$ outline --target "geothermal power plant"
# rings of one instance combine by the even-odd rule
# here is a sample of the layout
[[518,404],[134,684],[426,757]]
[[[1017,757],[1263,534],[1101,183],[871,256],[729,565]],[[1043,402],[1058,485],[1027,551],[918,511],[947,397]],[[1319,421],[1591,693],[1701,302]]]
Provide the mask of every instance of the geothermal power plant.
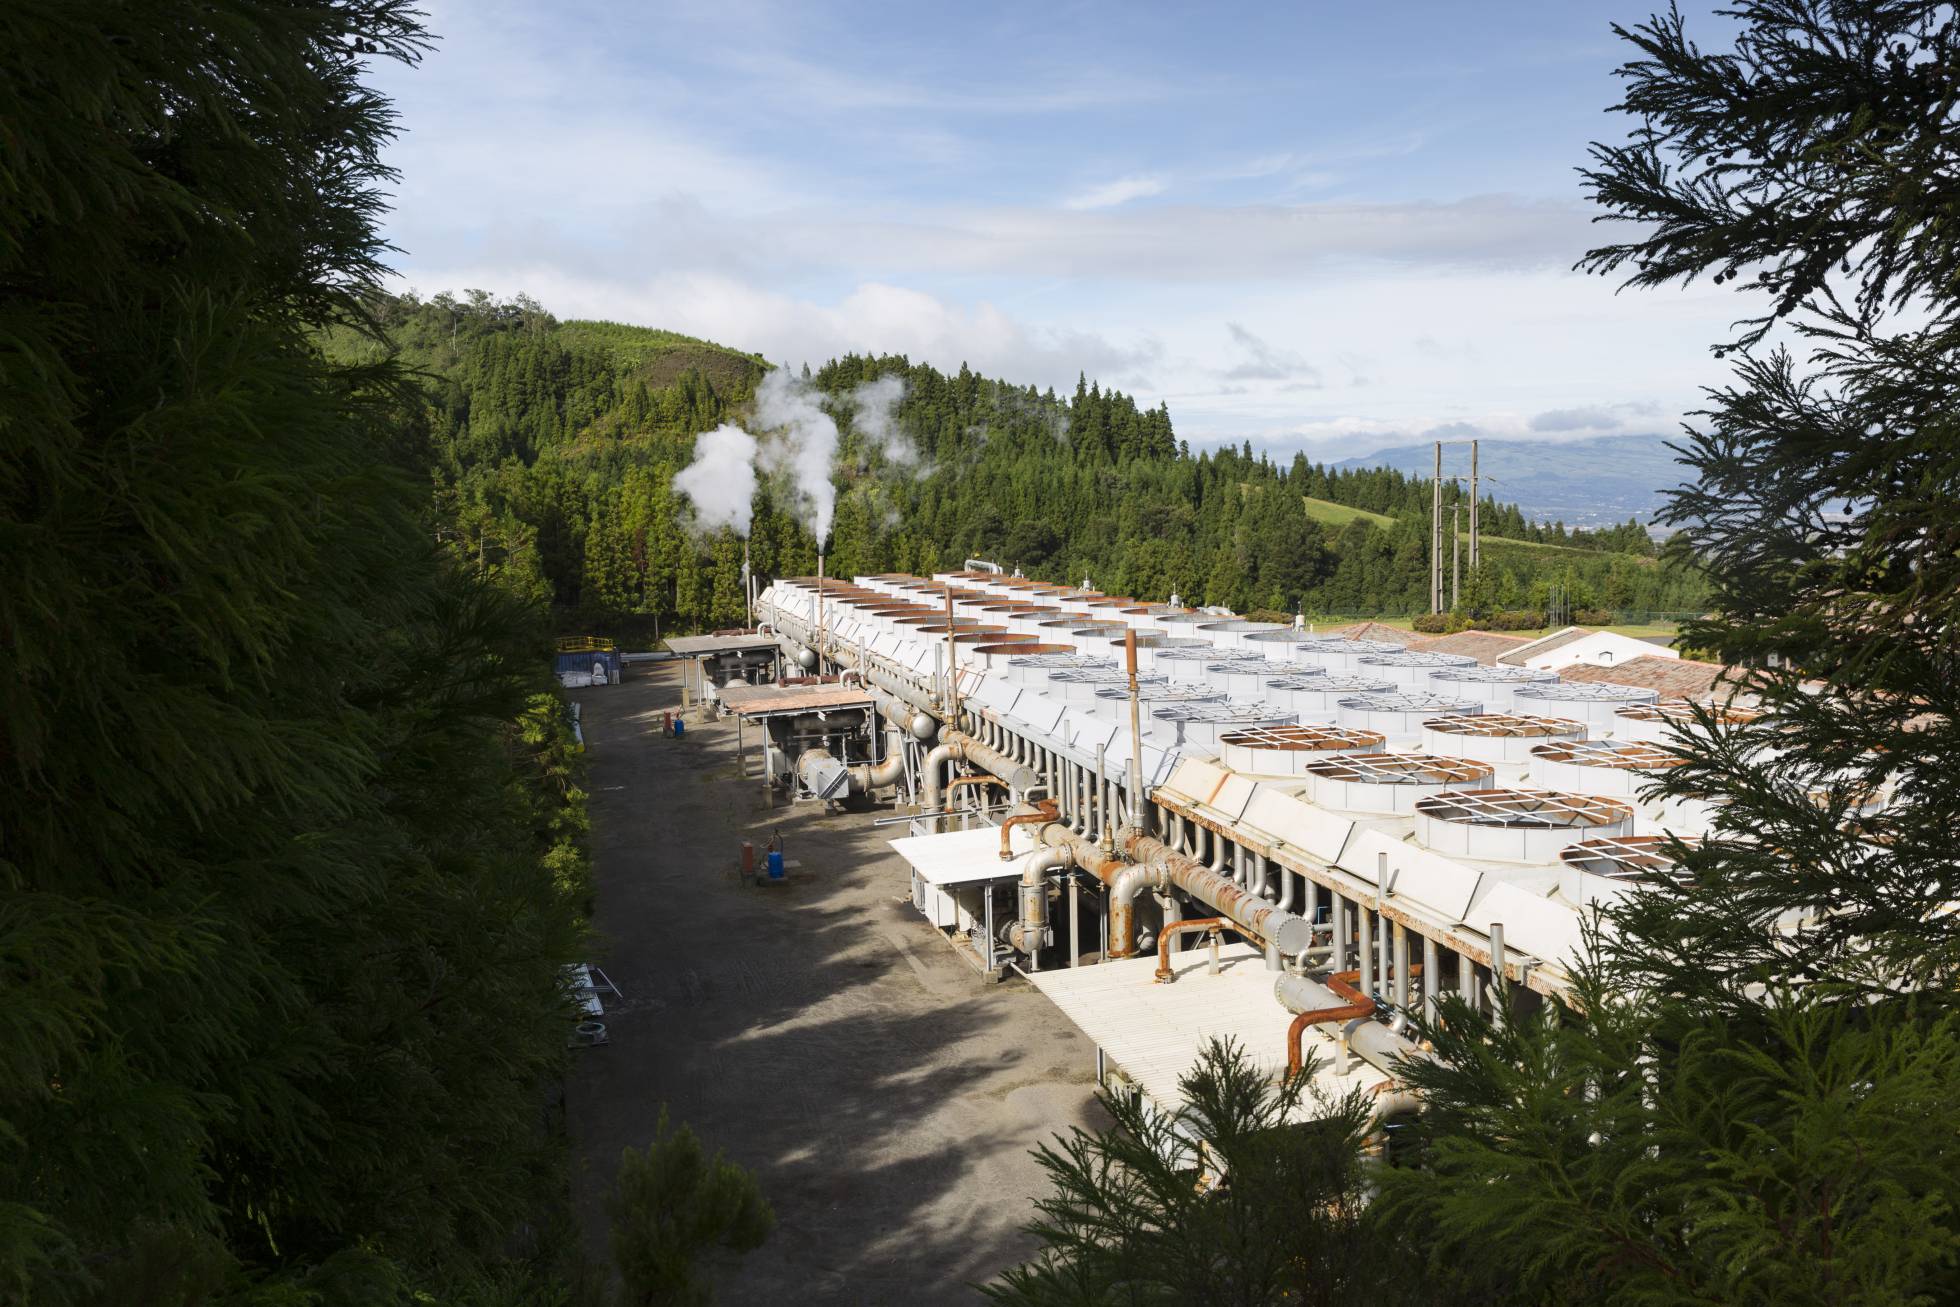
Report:
[[888,797],[905,818],[882,831],[910,869],[910,903],[988,978],[1022,975],[1089,1037],[1103,1083],[1174,1108],[1180,1079],[1208,1039],[1229,1036],[1275,1073],[1314,1058],[1318,1090],[1370,1092],[1384,1117],[1411,1105],[1394,1080],[1395,1061],[1422,1054],[1411,1020],[1451,993],[1504,1019],[1518,1019],[1566,990],[1594,907],[1647,878],[1672,874],[1665,834],[1692,840],[1709,827],[1707,803],[1645,801],[1644,785],[1675,761],[1664,742],[1688,706],[1638,686],[1562,680],[1557,673],[1132,599],[1026,580],[972,564],[957,573],[776,580],[756,595],[753,630],[670,642],[698,665],[693,689],[739,723],[743,779],[786,801],[867,807]]

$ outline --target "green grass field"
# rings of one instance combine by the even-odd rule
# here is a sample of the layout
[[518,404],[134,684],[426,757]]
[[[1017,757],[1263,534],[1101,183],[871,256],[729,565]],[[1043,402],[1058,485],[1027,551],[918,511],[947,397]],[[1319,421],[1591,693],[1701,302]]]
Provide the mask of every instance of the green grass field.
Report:
[[1302,496],[1308,518],[1339,530],[1357,520],[1365,520],[1379,528],[1385,529],[1392,526],[1394,519],[1388,516],[1316,498]]
[[663,330],[599,320],[569,320],[558,324],[558,336],[567,344],[607,350],[623,363],[636,369],[649,386],[669,385],[691,367],[697,369],[719,387],[739,387],[769,366],[763,358],[711,342]]
[[[1674,623],[1649,623],[1645,624],[1615,625],[1595,629],[1602,629],[1638,638],[1649,638],[1659,636],[1673,638],[1678,634],[1679,626]],[[1369,619],[1381,625],[1403,630],[1412,630],[1412,619],[1408,617],[1384,617]],[[1554,628],[1545,628],[1498,632],[1529,639],[1549,634]],[[1345,620],[1342,625],[1351,624]]]
[[[1388,529],[1396,520],[1391,516],[1311,497],[1302,496],[1306,514],[1311,519],[1337,531],[1357,520],[1364,520],[1381,529]],[[1572,546],[1486,535],[1482,538],[1485,552],[1502,555],[1504,550],[1515,549],[1560,552],[1574,554],[1590,554],[1596,552]],[[1653,559],[1635,558],[1636,562],[1644,566],[1657,565]],[[1467,545],[1469,537],[1467,530],[1458,531],[1458,538]]]

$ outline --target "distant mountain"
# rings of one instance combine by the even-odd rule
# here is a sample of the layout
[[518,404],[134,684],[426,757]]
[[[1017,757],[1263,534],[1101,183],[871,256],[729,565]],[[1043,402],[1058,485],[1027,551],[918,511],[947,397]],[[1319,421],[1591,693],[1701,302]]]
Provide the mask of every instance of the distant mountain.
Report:
[[[1689,477],[1667,445],[1668,437],[1657,435],[1615,435],[1560,442],[1484,439],[1479,446],[1484,495],[1517,504],[1526,515],[1539,521],[1563,520],[1566,524],[1590,526],[1622,522],[1631,517],[1646,522],[1664,504],[1664,493]],[[1334,464],[1337,469],[1387,467],[1427,479],[1433,472],[1433,445],[1397,446]],[[1445,447],[1445,475],[1468,476],[1469,453],[1466,447]]]

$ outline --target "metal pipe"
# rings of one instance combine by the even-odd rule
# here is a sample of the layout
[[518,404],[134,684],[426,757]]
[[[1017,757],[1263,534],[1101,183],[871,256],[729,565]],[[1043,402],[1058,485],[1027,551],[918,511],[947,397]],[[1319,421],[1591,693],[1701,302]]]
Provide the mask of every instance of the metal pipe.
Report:
[[1358,906],[1358,968],[1357,972],[1361,993],[1372,996],[1375,991],[1375,961],[1373,941],[1373,913],[1364,906]]
[[1125,630],[1125,662],[1126,666],[1132,755],[1131,760],[1129,793],[1127,799],[1131,825],[1141,829],[1143,790],[1141,757],[1142,741],[1140,726],[1140,704],[1137,674],[1136,635],[1134,626]]
[[1136,951],[1136,932],[1134,906],[1137,895],[1156,880],[1156,869],[1144,864],[1128,864],[1109,881],[1108,925],[1110,937],[1107,958],[1114,959],[1132,957]]
[[1163,892],[1179,888],[1235,923],[1235,928],[1260,941],[1276,943],[1288,956],[1311,943],[1312,927],[1307,921],[1243,891],[1230,879],[1216,874],[1130,824],[1119,833],[1111,850],[1105,851],[1092,842],[1053,824],[1043,827],[1043,840],[1052,843],[1067,842],[1075,847],[1077,864],[1111,887],[1111,958],[1134,955],[1134,898],[1145,883]]
[[1010,839],[1011,831],[1015,826],[1032,824],[1037,826],[1058,820],[1055,801],[1048,799],[1035,802],[1032,806],[1033,810],[1010,815],[1000,825],[1000,858],[1004,861],[1012,858]]
[[1003,789],[1007,788],[1007,783],[999,777],[983,773],[976,773],[955,778],[946,784],[943,793],[949,797],[945,800],[950,803],[950,795],[953,790],[962,786],[997,786]]
[[1158,946],[1159,963],[1155,973],[1156,983],[1172,983],[1177,979],[1170,962],[1171,943],[1174,937],[1194,931],[1202,931],[1208,935],[1211,949],[1211,974],[1217,974],[1219,967],[1219,934],[1231,924],[1228,919],[1220,917],[1187,919],[1173,923],[1166,923],[1159,935]]
[[1385,995],[1390,994],[1390,984],[1393,973],[1391,962],[1392,953],[1391,924],[1385,914],[1376,917],[1376,973],[1379,979],[1380,991]]
[[1394,1003],[1398,1010],[1398,1016],[1407,1010],[1410,1000],[1409,974],[1410,970],[1407,931],[1402,923],[1396,922],[1393,927]]
[[1504,999],[1508,986],[1506,950],[1502,923],[1492,922],[1488,930],[1491,952],[1491,971],[1490,1000],[1493,1020],[1501,1024],[1504,1016]]
[[[1352,987],[1360,977],[1359,971],[1342,971],[1328,976],[1325,986],[1345,1003],[1301,1010],[1288,1028],[1286,1039],[1288,1075],[1299,1075],[1303,1066],[1302,1038],[1307,1028],[1313,1025],[1331,1022],[1344,1022],[1371,1017],[1375,1009],[1375,1001],[1364,991]],[[1288,984],[1305,979],[1301,977],[1282,977],[1275,987],[1276,996],[1286,1006],[1288,994],[1298,992],[1299,986]]]
[[1437,992],[1440,981],[1438,951],[1435,939],[1425,934],[1422,938],[1423,968],[1423,1010],[1425,1022],[1433,1025],[1437,1018],[1438,1007]]
[[1096,780],[1099,796],[1097,807],[1097,826],[1096,835],[1099,842],[1106,845],[1111,837],[1112,825],[1110,818],[1112,791],[1106,768],[1106,746],[1098,743],[1096,755]]
[[880,762],[859,764],[851,769],[852,786],[858,793],[893,785],[903,776],[904,768],[905,734],[895,727],[886,731],[886,755]]
[[1070,968],[1079,967],[1081,958],[1080,937],[1080,905],[1079,882],[1077,876],[1071,871],[1067,878],[1069,905]]
[[[920,769],[925,779],[925,810],[930,811],[943,811],[947,805],[947,787],[939,774],[960,755],[960,747],[954,743],[942,743],[925,755],[925,763]],[[939,820],[936,816],[929,824],[931,831],[939,832]]]
[[1018,889],[1019,918],[1007,931],[1007,943],[1029,956],[1031,969],[1039,970],[1039,950],[1051,941],[1048,920],[1047,879],[1049,872],[1069,867],[1074,859],[1071,850],[1065,847],[1040,846],[1024,856],[1019,866],[1020,878]]

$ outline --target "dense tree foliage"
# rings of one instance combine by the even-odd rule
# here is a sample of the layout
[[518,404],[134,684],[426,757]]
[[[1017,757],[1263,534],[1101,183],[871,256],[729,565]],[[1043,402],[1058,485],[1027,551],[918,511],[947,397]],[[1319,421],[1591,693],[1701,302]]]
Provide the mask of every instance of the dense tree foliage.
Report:
[[619,1273],[621,1307],[700,1307],[712,1301],[711,1272],[715,1263],[731,1261],[762,1245],[774,1227],[775,1217],[752,1175],[717,1153],[710,1157],[690,1127],[684,1125],[671,1129],[663,1107],[652,1141],[642,1150],[629,1149],[623,1154],[608,1206],[613,1257]]
[[393,365],[334,366],[318,353],[320,331],[360,328],[382,248],[373,226],[391,113],[360,81],[367,58],[415,59],[424,38],[400,0],[295,5],[257,0],[163,0],[117,7],[20,0],[0,9],[0,651],[0,1299],[31,1303],[390,1302],[419,1291],[466,1297],[505,1274],[558,1182],[544,1089],[566,1054],[559,967],[578,947],[583,895],[582,812],[560,702],[545,691],[539,614],[452,564],[431,542],[424,415]]
[[[1960,289],[1954,282],[1959,39],[1951,6],[1874,0],[1763,0],[1738,6],[1732,49],[1701,48],[1673,11],[1621,34],[1638,48],[1623,107],[1643,124],[1627,147],[1601,149],[1588,183],[1610,215],[1640,224],[1640,239],[1595,252],[1588,262],[1648,284],[1709,274],[1754,295],[1732,384],[1715,393],[1685,448],[1699,479],[1671,508],[1709,572],[1717,608],[1689,637],[1734,661],[1760,718],[1702,722],[1683,733],[1661,793],[1719,796],[1712,838],[1674,848],[1680,874],[1656,878],[1606,909],[1595,961],[1573,1009],[1495,1029],[1457,1008],[1432,1032],[1441,1060],[1408,1073],[1427,1094],[1425,1169],[1391,1176],[1390,1203],[1449,1267],[1507,1303],[1927,1303],[1960,1301],[1960,1054],[1953,1003],[1960,972],[1960,896],[1956,628],[1960,623],[1960,441],[1951,401],[1960,380]],[[1806,353],[1762,347],[1772,327]]]
[[[1297,457],[1280,467],[1247,446],[1192,453],[1176,438],[1169,413],[1082,379],[1070,398],[890,357],[850,357],[830,362],[807,378],[840,425],[837,510],[827,554],[833,575],[946,568],[971,555],[995,558],[1045,579],[1090,580],[1112,592],[1290,612],[1394,614],[1427,608],[1429,484],[1389,469],[1330,469]],[[454,553],[521,592],[602,627],[694,628],[740,621],[739,544],[689,529],[689,506],[670,483],[692,457],[695,435],[725,420],[746,421],[763,362],[704,342],[615,324],[555,321],[523,296],[507,303],[475,290],[463,298],[389,299],[375,305],[401,358],[425,372],[440,470],[436,488]],[[1700,579],[1663,558],[1637,523],[1590,533],[1528,522],[1514,506],[1485,502],[1486,567],[1466,580],[1465,605],[1480,612],[1543,606],[1556,585],[1571,605],[1693,611],[1704,593]],[[813,573],[817,549],[784,487],[766,479],[754,502],[751,561],[762,576]],[[861,430],[852,397],[880,378],[900,383],[892,416],[903,448]],[[334,346],[349,359],[371,356],[373,344],[344,336]]]
[[1040,1243],[1038,1254],[985,1290],[1001,1307],[1075,1307],[1086,1304],[1230,1304],[1248,1306],[1432,1303],[1416,1274],[1417,1262],[1395,1246],[1392,1230],[1365,1218],[1369,1169],[1361,1151],[1372,1113],[1366,1097],[1357,1093],[1334,1101],[1315,1101],[1308,1088],[1320,1065],[1311,1057],[1303,1072],[1280,1084],[1236,1043],[1213,1040],[1179,1082],[1185,1102],[1169,1114],[1132,1091],[1107,1090],[1100,1096],[1113,1124],[1094,1133],[1076,1128],[1035,1154],[1052,1184],[1028,1229]]

